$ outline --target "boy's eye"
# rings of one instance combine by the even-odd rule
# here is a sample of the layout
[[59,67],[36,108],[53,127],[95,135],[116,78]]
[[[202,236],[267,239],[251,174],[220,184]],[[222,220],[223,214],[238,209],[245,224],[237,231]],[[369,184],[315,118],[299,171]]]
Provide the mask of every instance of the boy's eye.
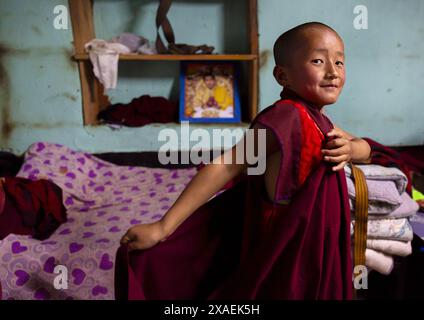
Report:
[[317,64],[321,64],[325,62],[321,59],[315,59],[311,61],[313,62],[311,63]]
[[345,65],[344,64],[342,61],[338,61],[337,60],[336,65],[341,66]]

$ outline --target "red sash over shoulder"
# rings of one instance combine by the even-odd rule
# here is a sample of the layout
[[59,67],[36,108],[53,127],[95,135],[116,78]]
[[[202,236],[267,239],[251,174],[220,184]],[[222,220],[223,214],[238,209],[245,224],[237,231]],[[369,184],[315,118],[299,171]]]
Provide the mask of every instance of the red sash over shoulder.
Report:
[[277,199],[291,199],[287,206],[267,199],[262,176],[247,176],[232,187],[203,205],[195,212],[165,241],[148,250],[136,251],[129,253],[126,246],[121,246],[117,253],[115,279],[115,294],[118,299],[266,299],[351,299],[352,271],[350,253],[350,214],[345,176],[343,171],[334,172],[321,160],[320,151],[325,140],[325,135],[332,127],[331,122],[317,109],[290,93],[285,92],[279,102],[261,112],[254,121],[260,123],[273,131],[279,141],[282,157],[276,192]]
[[[280,144],[280,150],[282,154],[279,175],[279,182],[276,189],[276,201],[287,200],[291,198],[292,194],[304,183],[310,172],[314,170],[322,159],[321,152],[321,147],[324,140],[324,136],[321,130],[308,112],[307,107],[304,105],[289,99],[282,99],[259,114],[254,121],[251,126],[258,123],[272,130]],[[284,119],[284,126],[281,119]]]

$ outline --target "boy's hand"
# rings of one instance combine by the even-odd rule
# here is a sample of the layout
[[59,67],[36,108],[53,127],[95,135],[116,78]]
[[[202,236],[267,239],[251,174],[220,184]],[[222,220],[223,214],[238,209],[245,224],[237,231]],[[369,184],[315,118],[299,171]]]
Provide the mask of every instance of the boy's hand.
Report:
[[321,150],[325,161],[334,163],[338,163],[332,169],[333,171],[337,171],[342,169],[352,158],[352,143],[344,134],[341,130],[336,129],[332,129],[327,135],[327,137],[335,137],[325,145],[325,149]]
[[135,250],[147,249],[165,240],[165,232],[161,220],[156,222],[147,224],[140,224],[133,227],[129,229],[126,233],[121,239],[120,244],[128,244],[130,251]]

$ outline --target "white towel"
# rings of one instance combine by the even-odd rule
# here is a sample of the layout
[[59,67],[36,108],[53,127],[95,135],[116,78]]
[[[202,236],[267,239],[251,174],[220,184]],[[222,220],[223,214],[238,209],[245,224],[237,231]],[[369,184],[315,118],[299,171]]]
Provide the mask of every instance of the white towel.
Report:
[[366,262],[365,263],[367,267],[385,275],[389,275],[393,269],[394,265],[394,261],[393,257],[377,251],[370,249],[366,249],[365,254],[366,258]]
[[117,83],[119,54],[125,54],[130,53],[130,49],[124,45],[119,43],[108,42],[104,40],[98,39],[93,39],[85,45],[85,50],[89,53],[90,59],[93,65],[93,71],[95,75],[100,82],[104,87],[105,94],[108,89],[116,88]]
[[404,257],[410,255],[412,252],[412,246],[410,241],[406,242],[393,240],[375,239],[367,239],[366,248],[371,249],[384,253],[384,254],[400,256]]

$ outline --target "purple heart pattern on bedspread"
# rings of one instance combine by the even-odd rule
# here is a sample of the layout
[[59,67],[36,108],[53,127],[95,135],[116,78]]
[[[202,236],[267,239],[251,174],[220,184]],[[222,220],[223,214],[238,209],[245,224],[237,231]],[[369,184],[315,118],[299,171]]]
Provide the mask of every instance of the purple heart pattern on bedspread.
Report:
[[[114,261],[120,238],[127,229],[135,224],[152,222],[161,218],[176,199],[196,172],[196,168],[182,169],[162,169],[142,167],[118,166],[99,159],[89,154],[75,151],[62,145],[40,142],[30,146],[25,155],[25,161],[17,176],[32,179],[48,179],[63,189],[63,202],[67,209],[68,221],[59,227],[49,239],[41,241],[26,236],[10,235],[0,242],[0,277],[3,290],[3,299],[114,299]],[[67,289],[56,289],[54,284],[56,276],[67,276]],[[66,266],[67,274],[55,273],[55,266]]]

